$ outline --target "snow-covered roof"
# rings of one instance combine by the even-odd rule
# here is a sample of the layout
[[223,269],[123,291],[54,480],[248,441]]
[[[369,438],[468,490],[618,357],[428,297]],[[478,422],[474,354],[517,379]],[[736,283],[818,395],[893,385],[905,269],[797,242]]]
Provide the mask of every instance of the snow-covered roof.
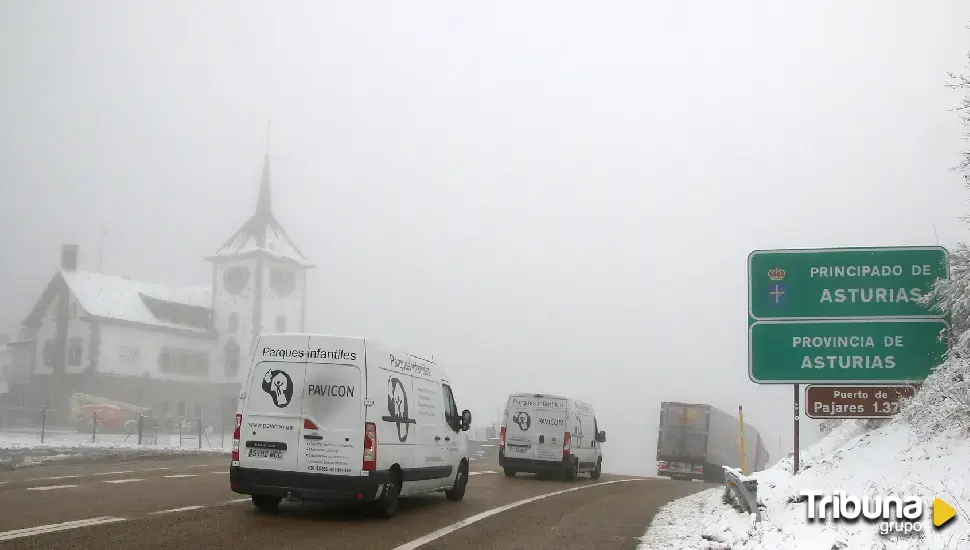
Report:
[[79,270],[71,271],[62,270],[60,274],[84,311],[93,316],[204,333],[211,332],[201,327],[164,321],[155,316],[142,298],[142,295],[168,302],[207,309],[211,307],[211,284],[179,286],[172,287],[88,271]]
[[254,254],[264,254],[279,259],[292,261],[306,267],[312,266],[290,239],[274,217],[264,221],[258,220],[254,217],[238,231],[234,234],[232,238],[219,249],[210,259],[236,257]]
[[268,154],[265,160],[255,213],[226,243],[207,259],[211,261],[215,260],[245,256],[264,255],[278,259],[293,262],[308,268],[313,267],[285,231],[272,213],[269,162]]

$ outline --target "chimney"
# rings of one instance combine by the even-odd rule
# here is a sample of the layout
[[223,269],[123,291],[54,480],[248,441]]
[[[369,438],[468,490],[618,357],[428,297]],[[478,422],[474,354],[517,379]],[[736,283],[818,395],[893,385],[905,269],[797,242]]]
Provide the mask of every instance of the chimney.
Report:
[[73,271],[77,269],[77,262],[79,246],[74,244],[67,244],[62,245],[61,254],[61,268],[67,271]]

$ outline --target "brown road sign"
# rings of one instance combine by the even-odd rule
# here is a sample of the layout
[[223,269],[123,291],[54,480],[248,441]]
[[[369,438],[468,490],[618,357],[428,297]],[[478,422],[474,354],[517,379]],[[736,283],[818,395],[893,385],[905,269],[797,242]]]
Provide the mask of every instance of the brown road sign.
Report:
[[912,397],[920,385],[851,386],[847,385],[808,385],[806,388],[805,407],[806,416],[813,419],[873,419],[890,418],[899,412],[899,399]]

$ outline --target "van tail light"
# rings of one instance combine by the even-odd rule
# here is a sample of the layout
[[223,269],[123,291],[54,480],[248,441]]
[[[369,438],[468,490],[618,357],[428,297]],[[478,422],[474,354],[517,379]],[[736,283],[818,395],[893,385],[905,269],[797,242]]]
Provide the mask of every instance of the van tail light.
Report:
[[377,455],[376,450],[376,424],[369,422],[365,424],[364,437],[363,470],[368,471],[375,471]]
[[303,428],[307,430],[318,430],[319,428],[314,422],[309,419],[304,419],[304,421]]
[[571,451],[571,436],[570,432],[565,432],[563,440],[563,456],[565,457],[570,455]]
[[506,432],[507,428],[503,426],[500,431],[500,446],[505,446],[506,442]]
[[667,466],[667,462],[663,461],[658,461],[657,464],[657,468],[658,470],[665,469]]
[[235,425],[233,434],[231,459],[233,463],[238,465],[239,459],[239,451],[241,435],[242,414],[235,414]]

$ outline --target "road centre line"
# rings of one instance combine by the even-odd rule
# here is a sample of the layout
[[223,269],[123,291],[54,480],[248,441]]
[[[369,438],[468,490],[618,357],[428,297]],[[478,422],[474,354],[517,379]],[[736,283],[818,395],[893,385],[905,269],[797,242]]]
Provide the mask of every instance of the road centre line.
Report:
[[101,517],[39,526],[3,532],[0,532],[0,541],[4,541],[73,529],[116,522],[125,521],[127,518],[111,517]]
[[629,479],[615,480],[579,486],[567,489],[543,494],[518,501],[482,512],[459,521],[402,545],[398,546],[392,550],[413,550],[469,525],[505,511],[536,501],[570,492],[611,484],[634,481],[639,481],[643,479]]

